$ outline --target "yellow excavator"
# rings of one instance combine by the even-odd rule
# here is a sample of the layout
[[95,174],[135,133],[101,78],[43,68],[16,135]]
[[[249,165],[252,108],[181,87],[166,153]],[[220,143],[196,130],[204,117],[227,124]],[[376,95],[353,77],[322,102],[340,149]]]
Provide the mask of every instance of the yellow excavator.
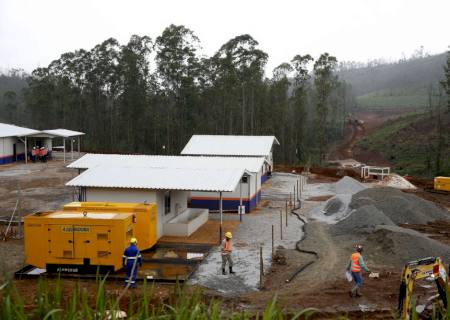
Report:
[[447,274],[443,265],[439,257],[430,257],[413,261],[406,264],[403,269],[399,295],[398,311],[402,320],[409,320],[411,315],[412,299],[412,295],[415,281],[427,278],[432,278],[436,284],[439,296],[445,309],[447,308],[447,298],[446,294],[447,280]]

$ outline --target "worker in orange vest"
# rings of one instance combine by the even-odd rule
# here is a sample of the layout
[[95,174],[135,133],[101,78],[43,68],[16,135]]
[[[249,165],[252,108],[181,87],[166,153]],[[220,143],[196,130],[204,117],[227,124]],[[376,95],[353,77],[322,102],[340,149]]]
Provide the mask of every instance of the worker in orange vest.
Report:
[[347,264],[346,270],[350,272],[355,283],[355,285],[349,293],[351,297],[361,297],[360,289],[362,285],[363,281],[362,274],[362,269],[366,272],[370,272],[365,263],[362,255],[361,254],[363,250],[363,246],[359,244],[355,246],[355,252],[351,256]]
[[231,258],[231,254],[232,250],[231,245],[232,233],[230,232],[225,232],[225,237],[222,242],[221,250],[222,262],[222,274],[225,275],[226,273],[225,268],[228,261],[229,267],[229,271],[230,275],[235,273],[232,268],[233,268],[233,262]]

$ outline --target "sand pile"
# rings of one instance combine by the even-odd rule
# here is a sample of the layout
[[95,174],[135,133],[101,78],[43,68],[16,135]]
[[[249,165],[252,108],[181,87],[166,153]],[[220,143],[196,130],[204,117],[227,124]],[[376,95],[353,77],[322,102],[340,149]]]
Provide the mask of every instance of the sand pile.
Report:
[[397,174],[390,174],[381,181],[380,181],[378,185],[380,186],[387,187],[391,187],[401,189],[417,189],[414,185],[407,180],[401,176]]
[[367,187],[358,181],[348,176],[344,177],[334,184],[334,192],[337,194],[354,194],[363,190],[367,188]]
[[408,194],[394,188],[387,187],[385,188],[372,188],[361,191],[353,195],[352,200],[348,206],[352,209],[356,209],[368,205],[374,206],[396,224],[402,224],[406,223],[415,224],[425,224],[428,222],[436,220],[446,220],[450,218],[450,216],[446,209],[440,207],[431,202],[418,197],[412,194]]
[[353,233],[369,233],[373,232],[378,225],[386,225],[395,226],[395,223],[374,206],[372,205],[365,205],[355,210],[345,219],[340,221],[331,227],[331,231],[336,235],[341,235]]
[[366,238],[364,245],[371,249],[367,251],[369,259],[377,263],[384,264],[388,263],[390,265],[400,266],[409,261],[432,256],[438,256],[447,261],[450,256],[450,247],[415,231],[395,226],[377,226],[374,231]]

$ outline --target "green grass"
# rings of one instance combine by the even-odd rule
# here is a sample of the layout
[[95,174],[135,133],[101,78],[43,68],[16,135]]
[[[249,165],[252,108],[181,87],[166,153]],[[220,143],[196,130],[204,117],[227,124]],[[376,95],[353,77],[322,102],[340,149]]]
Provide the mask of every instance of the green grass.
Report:
[[428,101],[428,97],[425,95],[382,95],[371,93],[365,95],[356,97],[357,105],[363,108],[421,108],[427,106]]
[[[448,160],[450,156],[450,133],[447,129],[444,136],[445,145],[441,159],[442,166],[440,172],[436,172],[433,168],[433,162],[435,158],[432,154],[429,148],[432,130],[435,130],[435,126],[427,119],[425,115],[416,113],[396,120],[389,121],[382,127],[358,142],[358,146],[366,150],[372,150],[380,153],[389,161],[393,164],[394,171],[401,174],[407,174],[431,177],[438,174],[443,175],[450,175],[450,164]],[[427,158],[431,159],[431,169],[427,165]],[[447,118],[442,121],[445,123]]]
[[204,320],[260,320],[308,319],[318,312],[314,309],[307,309],[296,312],[287,311],[278,305],[276,296],[270,301],[262,312],[256,312],[238,311],[230,307],[225,306],[217,300],[206,301],[199,290],[189,291],[179,285],[174,286],[174,291],[167,300],[161,301],[161,297],[155,295],[153,286],[149,287],[145,281],[139,295],[131,294],[127,296],[108,294],[105,289],[105,279],[97,278],[97,292],[90,293],[77,284],[69,296],[63,296],[63,285],[61,280],[52,281],[45,279],[40,279],[34,301],[24,301],[21,295],[11,283],[0,289],[0,320],[19,320],[33,319],[56,320],[67,320],[84,319],[88,320],[101,319],[116,319],[120,308],[127,313],[127,319]]

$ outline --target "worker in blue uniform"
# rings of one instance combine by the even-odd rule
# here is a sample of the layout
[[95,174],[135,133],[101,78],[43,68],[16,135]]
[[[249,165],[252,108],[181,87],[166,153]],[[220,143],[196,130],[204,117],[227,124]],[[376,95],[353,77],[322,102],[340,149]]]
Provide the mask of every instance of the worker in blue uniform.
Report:
[[140,252],[137,247],[137,239],[133,237],[130,241],[130,245],[125,249],[123,256],[123,266],[125,267],[126,273],[125,286],[129,285],[132,289],[136,287],[136,277],[138,269],[138,266],[142,266],[142,258]]

